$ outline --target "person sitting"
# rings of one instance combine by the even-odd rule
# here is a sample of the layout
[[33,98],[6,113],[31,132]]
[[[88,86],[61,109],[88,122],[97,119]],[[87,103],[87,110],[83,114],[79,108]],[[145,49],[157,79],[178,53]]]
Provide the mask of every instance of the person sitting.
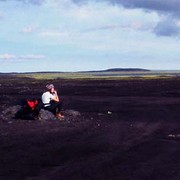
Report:
[[53,113],[56,117],[56,118],[60,119],[64,118],[64,117],[61,112],[62,106],[62,100],[61,102],[58,96],[57,91],[55,89],[53,84],[48,84],[47,86],[46,84],[47,91],[42,94],[42,98],[43,108],[46,110],[48,110]]

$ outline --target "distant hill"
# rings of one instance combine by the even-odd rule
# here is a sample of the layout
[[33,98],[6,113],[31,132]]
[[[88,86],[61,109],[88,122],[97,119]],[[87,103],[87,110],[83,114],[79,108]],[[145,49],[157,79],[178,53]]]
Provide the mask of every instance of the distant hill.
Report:
[[110,69],[102,70],[88,71],[78,71],[81,72],[135,72],[139,71],[144,72],[150,71],[150,70],[138,68],[112,68]]
[[[111,72],[147,72],[152,70],[143,69],[139,68],[110,68],[112,69],[100,70],[84,71],[77,71],[78,74],[79,73],[96,73]],[[52,73],[50,74],[57,73],[71,73],[71,72],[55,71],[42,71],[38,72],[14,72],[4,73],[0,72],[0,75],[5,75],[10,74],[8,75],[19,74],[41,74],[41,73],[45,74],[48,73],[46,74]],[[73,73],[77,73],[75,72],[73,72]]]
[[108,72],[110,71],[111,72],[126,71],[150,71],[150,70],[138,68],[114,68],[105,70],[103,71]]

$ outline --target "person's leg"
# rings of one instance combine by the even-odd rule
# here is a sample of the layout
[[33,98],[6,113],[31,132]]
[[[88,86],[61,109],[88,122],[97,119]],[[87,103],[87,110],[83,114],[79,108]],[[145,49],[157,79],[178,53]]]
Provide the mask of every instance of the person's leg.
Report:
[[61,112],[62,106],[62,102],[52,102],[51,105],[44,108],[46,110],[48,110],[54,114],[55,116],[60,117],[60,116],[63,117],[60,112]]
[[57,109],[57,113],[60,113],[62,109],[62,102],[56,102],[55,104],[57,105],[55,105]]
[[64,114],[63,116],[61,112],[62,108],[62,102],[57,102],[56,105],[56,111],[57,109],[56,113],[56,117],[62,119],[60,118],[64,118]]
[[55,116],[56,112],[56,108],[52,105],[44,107],[44,109],[49,111],[53,113]]

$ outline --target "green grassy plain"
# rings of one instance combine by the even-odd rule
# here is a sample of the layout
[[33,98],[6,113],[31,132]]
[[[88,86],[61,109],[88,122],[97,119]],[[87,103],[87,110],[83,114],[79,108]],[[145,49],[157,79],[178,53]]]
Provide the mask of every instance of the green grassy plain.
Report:
[[79,79],[84,80],[82,79],[89,80],[94,79],[92,80],[101,79],[113,80],[120,79],[135,79],[139,78],[146,79],[155,79],[170,78],[180,76],[180,71],[150,71],[144,72],[140,71],[134,72],[126,71],[128,72],[50,72],[30,73],[26,73],[14,74],[18,77],[24,77],[37,79],[41,80],[46,79],[52,80],[50,79],[59,79],[57,78],[65,79]]

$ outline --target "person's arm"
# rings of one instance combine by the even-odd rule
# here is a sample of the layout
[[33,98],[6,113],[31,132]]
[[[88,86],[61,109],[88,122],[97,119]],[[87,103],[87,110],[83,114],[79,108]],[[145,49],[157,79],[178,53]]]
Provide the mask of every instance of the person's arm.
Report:
[[54,95],[53,99],[54,101],[59,102],[59,98],[56,90],[55,92],[54,90],[53,97]]

